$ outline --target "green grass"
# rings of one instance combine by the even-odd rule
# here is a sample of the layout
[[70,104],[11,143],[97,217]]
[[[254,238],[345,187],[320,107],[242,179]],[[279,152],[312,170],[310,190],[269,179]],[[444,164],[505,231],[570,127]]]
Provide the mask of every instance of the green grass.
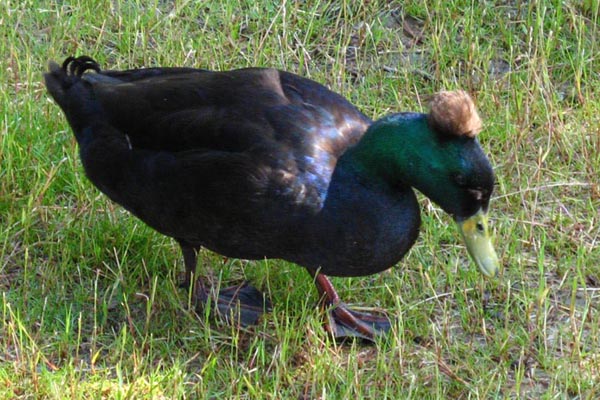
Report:
[[[414,399],[437,398],[598,398],[600,394],[600,177],[600,25],[598,0],[517,2],[429,1],[400,2],[310,1],[264,2],[126,1],[72,2],[7,0],[0,5],[0,133],[0,398],[291,398],[296,399],[391,398]],[[108,68],[124,68],[161,65],[226,69],[257,65],[286,69],[322,82],[345,96],[373,119],[393,111],[426,109],[426,97],[440,89],[466,88],[473,94],[487,125],[480,139],[495,167],[498,183],[491,209],[498,251],[506,268],[498,280],[485,282],[469,263],[450,218],[424,198],[421,238],[401,263],[388,272],[361,279],[334,279],[341,296],[351,303],[386,308],[397,322],[391,335],[373,346],[335,344],[324,335],[316,294],[308,275],[300,268],[282,261],[244,262],[202,252],[200,263],[225,281],[245,277],[270,294],[275,308],[258,326],[243,332],[189,312],[187,293],[177,288],[183,264],[176,244],[148,228],[100,194],[85,178],[70,129],[57,106],[50,100],[41,81],[48,60],[88,53]]]

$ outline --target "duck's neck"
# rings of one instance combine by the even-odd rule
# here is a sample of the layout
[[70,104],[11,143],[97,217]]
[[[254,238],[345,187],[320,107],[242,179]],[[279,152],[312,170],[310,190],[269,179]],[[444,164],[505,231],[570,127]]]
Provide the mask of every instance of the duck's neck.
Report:
[[389,116],[375,122],[367,131],[361,140],[341,157],[339,161],[343,166],[351,168],[359,174],[366,176],[369,180],[394,187],[402,184],[415,187],[421,190],[435,183],[430,181],[435,180],[431,170],[433,134],[429,129],[426,114],[404,113]]

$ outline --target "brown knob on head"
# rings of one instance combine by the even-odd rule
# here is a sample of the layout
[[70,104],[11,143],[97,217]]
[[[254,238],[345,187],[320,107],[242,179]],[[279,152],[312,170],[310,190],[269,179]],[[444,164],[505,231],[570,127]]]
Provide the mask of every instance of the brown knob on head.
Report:
[[432,128],[440,133],[448,135],[474,137],[482,130],[482,123],[474,103],[468,93],[462,90],[456,91],[443,91],[436,94],[431,101],[431,110],[429,116],[429,120]]

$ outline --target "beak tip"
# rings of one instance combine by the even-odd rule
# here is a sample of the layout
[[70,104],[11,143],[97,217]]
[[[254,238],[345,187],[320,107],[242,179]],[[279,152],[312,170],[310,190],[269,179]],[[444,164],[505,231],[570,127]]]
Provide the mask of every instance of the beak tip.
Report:
[[491,263],[486,265],[482,265],[480,269],[482,271],[483,275],[487,277],[488,278],[496,278],[499,274],[500,267],[497,259],[494,256],[494,262]]

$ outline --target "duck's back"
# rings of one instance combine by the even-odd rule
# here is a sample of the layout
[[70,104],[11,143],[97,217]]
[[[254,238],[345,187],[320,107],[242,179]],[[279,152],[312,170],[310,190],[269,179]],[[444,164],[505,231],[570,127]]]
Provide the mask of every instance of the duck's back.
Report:
[[272,227],[294,226],[294,221],[321,211],[338,157],[361,138],[371,121],[342,97],[313,81],[283,71],[257,68],[218,72],[181,68],[158,68],[78,74],[67,74],[68,68],[54,66],[46,76],[48,89],[65,112],[78,138],[82,160],[88,176],[102,191],[160,232],[184,241],[200,244],[227,255],[247,258],[268,256],[265,252],[281,234]]
[[259,143],[270,142],[283,148],[288,147],[297,154],[315,152],[309,147],[322,146],[323,150],[336,157],[361,137],[371,121],[341,96],[313,81],[287,72],[264,68],[251,68],[220,72],[182,68],[150,68],[126,71],[104,71],[99,74],[84,74],[83,79],[91,84],[106,116],[114,126],[128,133],[133,146],[155,150],[182,151],[199,148],[229,151],[243,151]]

